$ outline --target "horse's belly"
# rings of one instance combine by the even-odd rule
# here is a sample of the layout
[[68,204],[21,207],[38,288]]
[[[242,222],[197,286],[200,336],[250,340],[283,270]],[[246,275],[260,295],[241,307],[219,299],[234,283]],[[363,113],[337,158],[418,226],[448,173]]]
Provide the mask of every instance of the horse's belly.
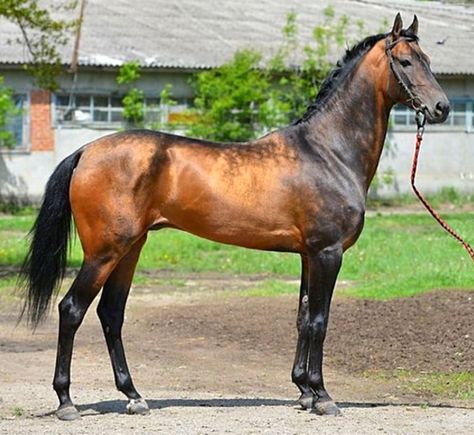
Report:
[[204,204],[200,202],[198,207],[191,204],[168,204],[159,212],[172,226],[202,237],[218,242],[256,249],[299,252],[302,245],[301,235],[299,230],[292,221],[276,211],[255,207],[251,204],[245,205],[241,203],[239,208],[218,202]]

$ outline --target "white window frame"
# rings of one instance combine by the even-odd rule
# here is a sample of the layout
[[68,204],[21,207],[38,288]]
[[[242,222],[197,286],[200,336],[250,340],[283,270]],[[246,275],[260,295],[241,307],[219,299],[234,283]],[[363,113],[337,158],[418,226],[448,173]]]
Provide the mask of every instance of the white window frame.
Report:
[[[448,128],[454,130],[470,133],[474,132],[474,98],[453,98],[450,102],[452,106],[449,116],[445,123],[439,125],[438,128]],[[416,126],[415,116],[415,112],[405,106],[398,105],[392,109],[390,118],[392,127],[395,130],[404,130]],[[454,120],[455,115],[461,115],[464,119],[464,123],[455,125]],[[454,111],[453,108],[455,104],[465,104],[465,109],[460,111]],[[402,116],[405,118],[405,123],[395,122],[395,118]]]
[[[112,121],[112,113],[123,113],[123,106],[112,106],[112,98],[124,98],[122,96],[107,94],[96,94],[83,92],[72,95],[64,93],[53,94],[52,103],[52,113],[53,125],[57,127],[60,126],[65,128],[84,127],[96,128],[117,129],[123,127],[125,122],[124,120],[118,121]],[[144,102],[145,106],[145,116],[146,122],[154,122],[165,123],[168,119],[169,114],[184,111],[189,107],[189,99],[184,99],[176,105],[170,106],[160,104],[159,100],[159,96],[145,96]],[[60,119],[59,114],[59,110],[65,110],[69,108],[73,110],[86,109],[83,111],[91,114],[91,118],[82,120],[75,119],[71,120]],[[76,97],[85,97],[89,98],[89,102],[88,106],[79,106],[74,109],[74,105]],[[107,111],[107,120],[103,121],[99,120],[94,120],[94,110]],[[73,98],[73,104],[67,106],[57,104],[60,97]],[[96,98],[107,98],[107,106],[95,106],[94,102]]]

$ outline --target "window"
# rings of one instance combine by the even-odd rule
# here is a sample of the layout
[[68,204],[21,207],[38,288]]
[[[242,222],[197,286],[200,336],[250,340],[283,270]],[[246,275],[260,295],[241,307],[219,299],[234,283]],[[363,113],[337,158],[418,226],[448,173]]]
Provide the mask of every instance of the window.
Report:
[[[53,99],[55,108],[54,111],[54,116],[56,124],[71,125],[84,125],[107,126],[114,128],[120,127],[124,123],[122,102],[123,96],[92,95],[82,94],[65,95],[57,94]],[[177,104],[169,107],[165,107],[161,106],[159,97],[146,97],[144,102],[145,108],[145,124],[150,126],[169,121],[173,122],[176,114],[182,112],[189,107],[189,101],[186,99],[178,99]]]
[[[463,100],[454,100],[450,101],[451,106],[450,113],[446,122],[442,125],[451,127],[469,132],[474,131],[474,99],[465,99]],[[392,122],[395,127],[402,126],[416,126],[415,116],[415,112],[405,106],[398,105],[394,107],[391,113],[391,118]]]
[[54,113],[54,117],[57,124],[88,124],[95,123],[104,124],[123,123],[123,118],[122,97],[117,97],[98,95],[89,95],[76,94],[72,95],[55,95],[53,100],[55,108]]
[[27,111],[28,103],[28,99],[26,94],[15,94],[12,98],[14,102],[15,106],[17,110],[17,114],[10,120],[6,126],[6,130],[12,133],[14,141],[13,149],[18,149],[27,148],[29,141],[29,117]]

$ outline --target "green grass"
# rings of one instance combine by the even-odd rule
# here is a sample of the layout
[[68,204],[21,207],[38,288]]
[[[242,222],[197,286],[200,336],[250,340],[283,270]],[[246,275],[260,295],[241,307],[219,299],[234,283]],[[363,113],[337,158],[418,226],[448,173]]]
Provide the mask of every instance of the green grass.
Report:
[[[358,297],[384,299],[410,296],[433,289],[474,289],[474,271],[472,262],[459,243],[450,237],[427,215],[407,215],[377,216],[367,218],[364,231],[357,244],[346,253],[340,278],[354,283],[340,290],[342,294]],[[253,294],[269,295],[292,291],[296,287],[286,283],[277,283],[278,276],[299,278],[300,262],[298,255],[247,250],[211,242],[174,230],[163,230],[156,233],[151,233],[140,258],[139,270],[164,269],[186,272],[210,271],[237,274],[251,274],[262,273],[275,275],[275,280],[263,284],[260,288],[254,289]],[[15,265],[21,263],[27,246],[25,236],[33,222],[33,216],[0,216],[0,264]],[[468,240],[474,241],[474,215],[469,213],[448,214],[448,222]],[[73,245],[70,263],[73,267],[81,264],[81,249],[77,240]],[[147,278],[139,277],[143,282]]]
[[[461,193],[452,187],[444,187],[434,194],[426,194],[426,198],[430,204],[436,208],[444,207],[460,207],[466,204],[472,203],[474,198],[474,194],[469,194]],[[419,201],[411,192],[409,193],[401,194],[393,197],[383,198],[373,197],[373,195],[369,195],[367,206],[370,208],[376,208],[381,206],[390,207],[402,207],[416,204],[420,205]]]
[[[421,215],[390,216],[376,217],[368,220],[365,230],[359,241],[347,254],[341,276],[344,279],[356,280],[358,284],[345,290],[345,294],[368,298],[386,299],[391,297],[410,296],[433,289],[474,289],[474,271],[472,261],[460,244],[444,232],[429,216]],[[474,240],[474,215],[467,213],[451,214],[447,218],[450,224],[469,240]]]
[[17,231],[28,232],[30,229],[34,221],[34,215],[23,216],[5,215],[0,215],[0,231],[10,230],[11,231]]
[[446,398],[466,400],[474,399],[474,372],[468,371],[448,373],[440,372],[423,373],[407,370],[399,370],[401,369],[388,372],[372,372],[364,374],[367,377],[373,377],[387,381],[395,381],[400,384],[402,388],[408,391],[425,396],[430,395],[436,398]]
[[265,280],[255,287],[249,289],[243,290],[239,292],[239,296],[254,296],[263,297],[276,296],[284,294],[298,293],[299,285],[293,282],[288,282],[280,280],[269,279]]
[[0,290],[4,289],[8,289],[14,287],[17,281],[16,277],[9,276],[9,277],[4,278],[0,279]]

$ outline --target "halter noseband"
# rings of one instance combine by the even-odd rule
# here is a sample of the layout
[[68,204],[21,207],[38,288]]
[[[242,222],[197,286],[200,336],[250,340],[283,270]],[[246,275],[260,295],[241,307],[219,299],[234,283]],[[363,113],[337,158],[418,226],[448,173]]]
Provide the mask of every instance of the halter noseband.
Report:
[[403,40],[408,41],[413,41],[416,39],[407,37],[403,37],[398,39],[393,42],[389,42],[388,37],[385,41],[385,51],[387,56],[389,60],[390,67],[398,83],[408,96],[408,102],[412,104],[413,109],[418,113],[416,114],[422,113],[424,117],[424,114],[426,108],[419,96],[416,95],[412,90],[414,86],[405,73],[399,68],[395,62],[392,54],[392,50],[397,44]]

